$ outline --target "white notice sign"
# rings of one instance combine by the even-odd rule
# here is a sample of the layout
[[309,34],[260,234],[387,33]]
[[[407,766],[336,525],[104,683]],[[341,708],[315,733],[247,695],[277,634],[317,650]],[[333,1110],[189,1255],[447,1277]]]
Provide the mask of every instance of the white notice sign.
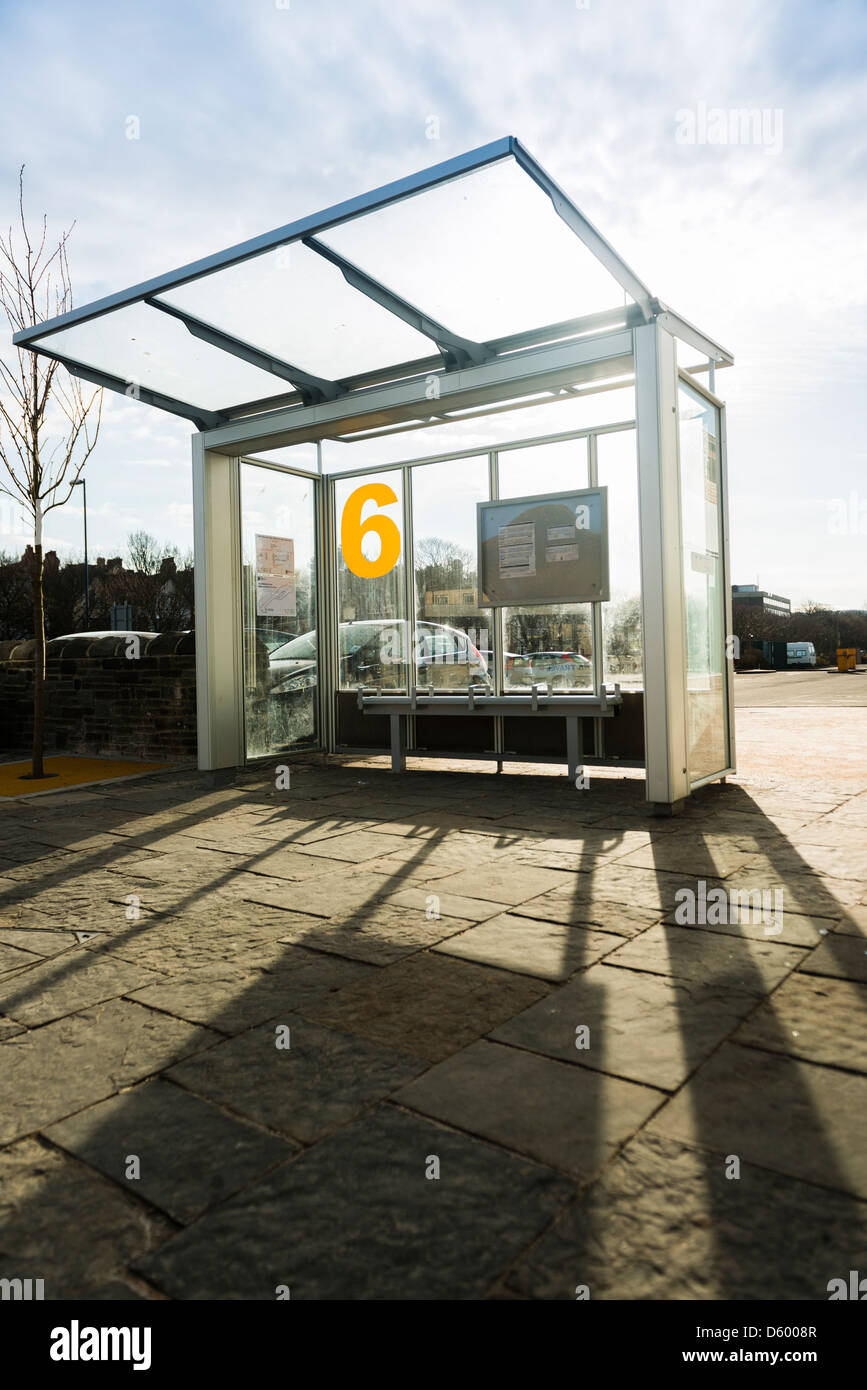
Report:
[[291,538],[257,535],[255,539],[256,555],[256,570],[257,616],[296,617],[296,580],[294,564],[294,542]]
[[499,574],[502,579],[518,579],[536,575],[535,540],[535,527],[533,523],[503,525],[499,530],[498,542],[499,550]]
[[579,557],[579,551],[576,527],[569,525],[551,526],[546,528],[546,548],[545,555],[546,563],[571,562],[577,561]]

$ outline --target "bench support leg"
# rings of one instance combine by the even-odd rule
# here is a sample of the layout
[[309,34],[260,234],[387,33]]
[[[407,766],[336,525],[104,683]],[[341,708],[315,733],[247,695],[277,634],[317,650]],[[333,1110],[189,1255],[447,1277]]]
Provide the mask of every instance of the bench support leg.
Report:
[[581,766],[582,754],[582,742],[579,718],[575,716],[568,716],[566,720],[567,758],[569,780],[574,783],[578,772]]
[[406,768],[406,721],[404,716],[393,713],[390,717],[391,766],[392,772],[403,772]]

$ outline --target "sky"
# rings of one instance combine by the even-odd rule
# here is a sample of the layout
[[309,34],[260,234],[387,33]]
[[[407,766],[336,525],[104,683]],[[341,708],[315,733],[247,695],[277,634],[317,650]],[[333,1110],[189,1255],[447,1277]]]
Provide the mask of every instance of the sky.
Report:
[[[736,365],[717,374],[717,391],[727,402],[733,581],[839,607],[867,607],[867,3],[859,2],[626,0],[437,0],[153,0],[148,4],[0,0],[0,226],[14,219],[18,167],[24,162],[27,207],[55,232],[75,221],[69,257],[79,305],[510,133],[516,135],[657,295],[731,351]],[[86,469],[90,555],[123,553],[128,532],[142,528],[186,551],[192,544],[190,424],[107,392],[101,436]],[[79,493],[46,521],[46,545],[70,556],[81,552],[82,518]],[[0,550],[16,551],[27,538],[16,507],[0,497]],[[761,112],[756,129],[741,131],[737,111]]]

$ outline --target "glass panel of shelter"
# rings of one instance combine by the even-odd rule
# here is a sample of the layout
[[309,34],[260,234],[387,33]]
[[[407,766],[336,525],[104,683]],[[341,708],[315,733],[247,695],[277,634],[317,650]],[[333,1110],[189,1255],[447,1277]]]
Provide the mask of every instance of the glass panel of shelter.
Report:
[[318,738],[317,702],[319,667],[316,596],[315,495],[316,480],[243,460],[240,467],[241,567],[245,749],[247,760],[270,755],[293,748],[316,745]]
[[[503,640],[503,688],[506,692],[544,684],[559,692],[586,692],[594,687],[592,606],[588,604],[556,604],[536,608],[516,607],[501,609]],[[559,492],[588,486],[588,440],[580,438],[525,446],[498,452],[499,495],[500,499]]]
[[[340,475],[334,479],[338,603],[339,689],[405,693],[412,687],[465,692],[471,684],[506,693],[544,684],[556,693],[589,693],[604,680],[642,688],[637,473],[634,428],[589,437],[586,432],[572,438],[509,446],[474,455],[415,462],[373,472]],[[494,610],[480,604],[476,568],[476,505],[496,492],[501,497],[552,492],[598,484],[610,488],[611,602]]]
[[726,613],[720,466],[720,428],[718,407],[681,379],[678,389],[678,410],[683,563],[687,629],[687,697],[689,765],[691,782],[726,770],[730,762],[729,716],[725,648],[725,617]]

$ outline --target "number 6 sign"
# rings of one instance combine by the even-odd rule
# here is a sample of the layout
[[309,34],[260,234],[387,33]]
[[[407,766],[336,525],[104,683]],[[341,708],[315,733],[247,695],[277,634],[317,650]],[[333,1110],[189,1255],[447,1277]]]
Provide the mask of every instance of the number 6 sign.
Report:
[[[398,502],[397,495],[388,484],[374,482],[363,485],[351,493],[344,506],[341,521],[341,545],[344,561],[351,572],[360,577],[371,578],[383,576],[395,567],[400,556],[401,542],[398,527],[390,517],[374,513],[362,521],[361,517],[364,506],[372,500],[379,508]],[[362,539],[371,532],[380,536],[380,552],[376,559],[368,560],[362,552]]]

